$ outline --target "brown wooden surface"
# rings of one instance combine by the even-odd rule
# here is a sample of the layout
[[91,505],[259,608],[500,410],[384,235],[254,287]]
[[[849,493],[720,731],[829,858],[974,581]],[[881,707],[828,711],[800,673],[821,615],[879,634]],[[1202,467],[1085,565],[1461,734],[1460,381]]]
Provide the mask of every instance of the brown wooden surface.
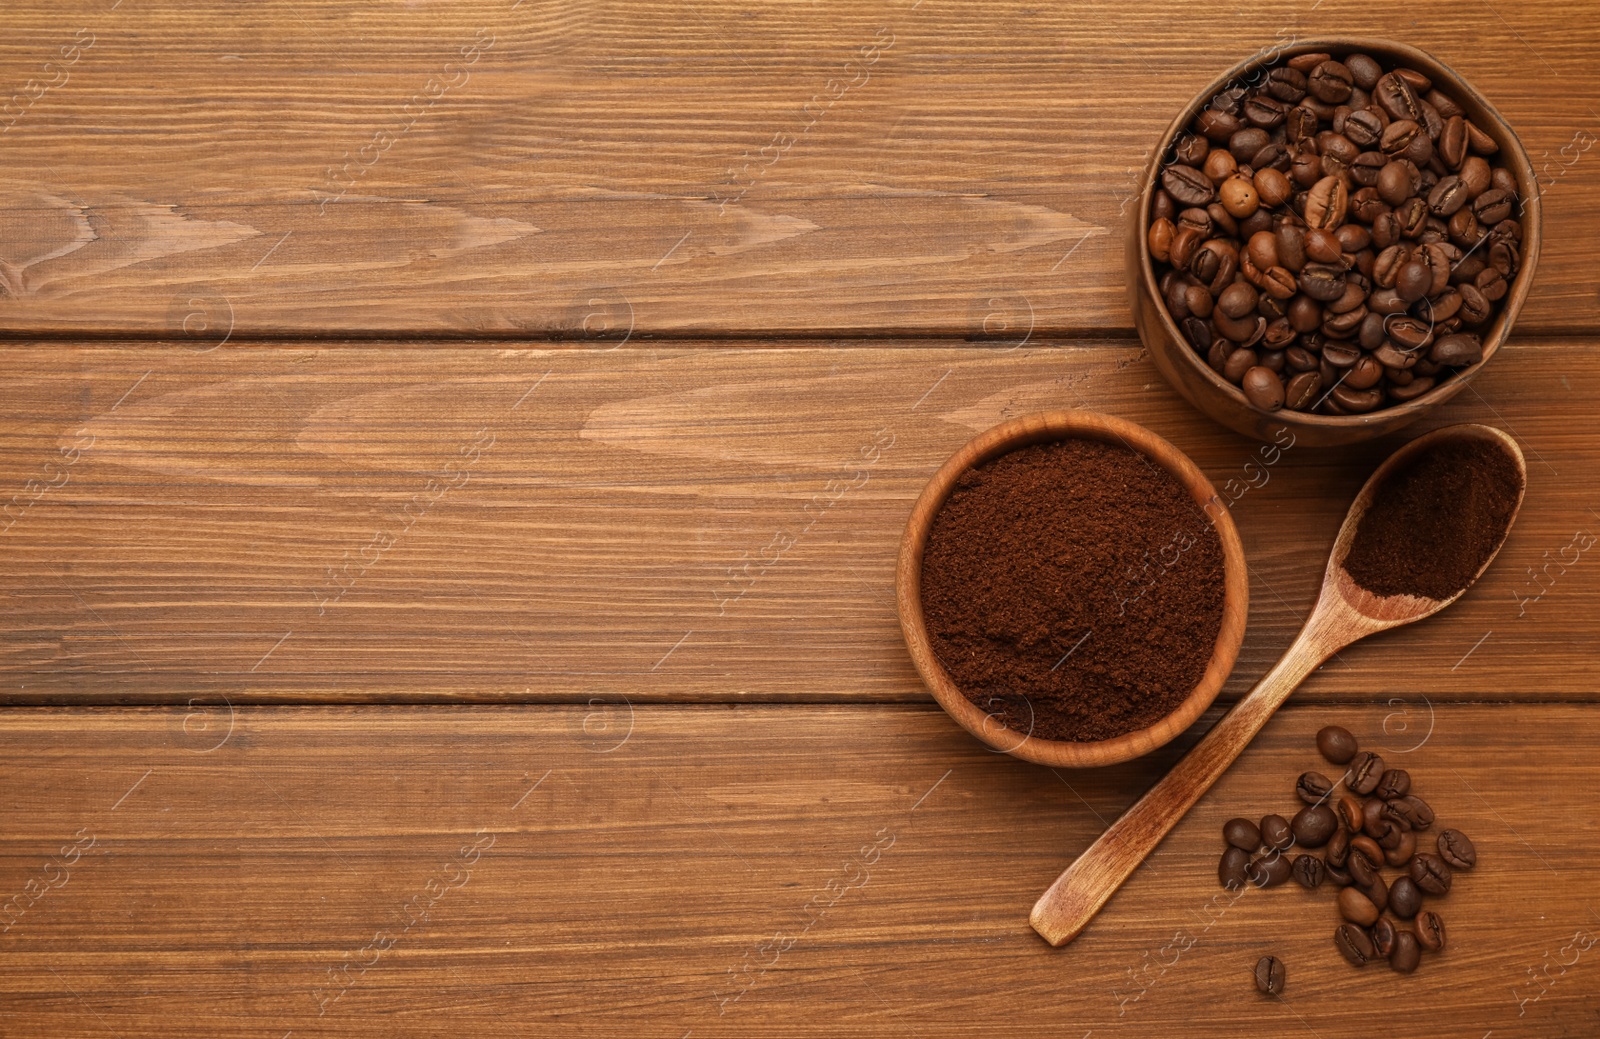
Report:
[[[604,1035],[1207,1035],[1590,1036],[1600,1027],[1600,949],[1600,893],[1593,858],[1600,561],[1571,554],[1600,527],[1593,242],[1600,227],[1596,29],[1584,5],[1269,3],[1243,9],[921,2],[699,7],[513,0],[424,3],[18,0],[0,18],[0,97],[38,95],[0,115],[0,894],[49,885],[76,833],[95,846],[0,938],[0,1034],[9,1036]],[[1230,498],[1251,566],[1250,627],[1223,702],[1236,700],[1283,652],[1310,605],[1339,518],[1365,475],[1400,441],[1444,422],[1481,421],[1511,430],[1530,458],[1529,497],[1506,549],[1476,590],[1437,619],[1357,645],[1320,669],[1078,942],[1052,951],[1026,925],[1035,898],[1217,715],[1151,758],[1095,772],[1056,773],[989,753],[934,707],[907,660],[892,606],[894,553],[911,503],[942,460],[982,428],[1033,411],[1077,405],[1142,422],[1187,452]],[[1545,251],[1512,343],[1463,397],[1400,438],[1338,451],[1290,450],[1263,470],[1257,446],[1206,422],[1165,387],[1134,339],[1122,275],[1123,211],[1150,143],[1198,85],[1262,44],[1356,30],[1423,46],[1469,78],[1515,126],[1545,180]],[[1259,891],[1217,914],[1214,867],[1224,818],[1285,808],[1317,727],[1337,720],[1411,767],[1443,818],[1473,833],[1485,862],[1445,903],[1453,948],[1410,980],[1335,959],[1332,898]],[[393,930],[480,829],[496,842],[403,938]],[[319,1018],[317,989],[382,931],[395,943]],[[1247,970],[1269,950],[1290,965],[1285,1003],[1258,1000]],[[336,202],[328,172],[385,132],[395,139]],[[858,888],[853,857],[880,832],[896,840]]]
[[[895,332],[963,335],[1031,325],[1041,333],[1131,328],[1122,275],[1123,211],[1147,152],[1173,115],[1219,70],[1263,47],[1330,32],[1398,36],[1453,66],[1503,112],[1550,183],[1538,292],[1522,317],[1524,330],[1571,330],[1600,320],[1588,237],[1554,230],[1600,223],[1598,160],[1574,135],[1600,133],[1593,13],[1580,4],[1276,2],[1182,18],[1161,4],[960,4],[927,0],[689,8],[636,0],[597,5],[528,0],[356,5],[330,0],[241,5],[223,0],[20,0],[9,5],[0,54],[0,90],[58,80],[3,135],[4,248],[22,298],[3,303],[6,326],[30,332],[174,332],[208,307],[233,311],[239,333],[409,332],[424,335],[568,336],[631,312],[639,332]],[[95,42],[68,67],[44,69],[82,27]],[[448,68],[475,40],[487,43],[471,65]]]
[[[1245,1024],[1276,1036],[1469,1035],[1442,1022],[1472,1022],[1474,1035],[1592,1036],[1600,990],[1599,949],[1561,951],[1577,932],[1600,936],[1591,850],[1600,833],[1590,809],[1600,728],[1590,707],[1441,707],[1430,733],[1384,737],[1388,707],[1287,708],[1075,944],[1049,949],[1025,924],[1034,897],[1173,756],[1060,775],[989,752],[932,707],[761,706],[652,708],[597,719],[582,705],[538,708],[255,708],[239,710],[226,743],[184,732],[182,709],[7,713],[0,730],[8,839],[0,853],[7,888],[17,888],[80,829],[97,843],[2,941],[10,968],[0,976],[7,1036],[622,1035],[1190,1036],[1234,1038]],[[1295,774],[1315,764],[1314,729],[1335,718],[1409,768],[1443,820],[1473,835],[1481,864],[1436,905],[1448,918],[1450,947],[1411,977],[1348,967],[1331,945],[1337,915],[1330,891],[1250,890],[1230,907],[1214,876],[1225,818],[1291,807]],[[1248,971],[1267,952],[1285,960],[1290,983],[1281,1006],[1260,999]],[[457,884],[409,931],[401,909],[443,871]],[[372,963],[319,1018],[328,972],[347,958]],[[466,871],[450,867],[459,847],[495,838]],[[1544,994],[1527,979],[1548,968]]]

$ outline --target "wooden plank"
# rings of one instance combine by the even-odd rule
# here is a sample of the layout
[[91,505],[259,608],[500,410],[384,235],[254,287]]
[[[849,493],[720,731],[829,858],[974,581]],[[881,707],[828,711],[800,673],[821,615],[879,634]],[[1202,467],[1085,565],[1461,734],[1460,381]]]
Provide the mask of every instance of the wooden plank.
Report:
[[1600,223],[1600,184],[1589,149],[1600,132],[1593,30],[1581,4],[1462,5],[1426,0],[1393,10],[1275,0],[1226,16],[1203,32],[1161,7],[1114,3],[1064,5],[873,3],[719,5],[687,12],[646,0],[587,7],[518,0],[352,7],[337,0],[266,4],[17,0],[0,43],[0,90],[15,97],[0,123],[0,324],[23,333],[308,335],[379,330],[392,335],[572,338],[601,333],[935,334],[953,336],[1127,332],[1131,326],[1121,271],[1126,209],[1147,151],[1173,114],[1220,69],[1260,48],[1331,32],[1397,36],[1433,52],[1476,84],[1518,129],[1547,186],[1548,246],[1521,327],[1525,333],[1594,329],[1600,319],[1586,229]]
[[[1061,775],[990,753],[930,707],[640,707],[624,740],[586,723],[587,707],[239,709],[221,746],[193,739],[179,709],[0,713],[1,885],[8,899],[32,880],[57,882],[0,937],[10,968],[0,975],[7,1035],[229,1036],[474,1034],[833,1035],[849,1032],[930,1037],[1032,1033],[1234,1037],[1246,1021],[1272,1035],[1589,1035],[1600,994],[1595,880],[1589,853],[1599,835],[1590,804],[1600,719],[1585,706],[1442,707],[1415,749],[1382,736],[1387,707],[1287,708],[1072,947],[1052,951],[1026,925],[1034,897],[1173,757]],[[1481,863],[1434,906],[1448,918],[1450,948],[1409,978],[1376,967],[1357,974],[1333,950],[1334,899],[1293,887],[1220,897],[1214,873],[1223,819],[1293,807],[1293,776],[1317,763],[1314,730],[1336,720],[1410,770],[1442,821],[1472,835]],[[1261,1001],[1248,972],[1269,951],[1289,965],[1284,1003]]]
[[[205,354],[149,347],[14,347],[0,395],[0,591],[0,694],[10,703],[344,700],[585,700],[624,693],[636,700],[925,700],[901,642],[892,599],[892,565],[911,502],[940,463],[975,432],[1020,413],[1082,405],[1143,422],[1191,454],[1233,505],[1252,568],[1250,628],[1228,696],[1238,695],[1284,650],[1308,609],[1344,507],[1392,443],[1332,453],[1291,448],[1265,466],[1258,446],[1199,420],[1133,348],[1080,342],[1007,350],[914,343],[896,349],[628,348],[620,351],[371,347],[257,349],[235,343]],[[1433,698],[1593,698],[1593,677],[1571,663],[1594,648],[1600,572],[1583,548],[1600,524],[1591,403],[1600,393],[1600,361],[1584,339],[1521,344],[1428,425],[1472,420],[1512,426],[1532,464],[1527,504],[1499,562],[1472,593],[1442,616],[1341,653],[1299,696],[1387,698],[1398,681]]]

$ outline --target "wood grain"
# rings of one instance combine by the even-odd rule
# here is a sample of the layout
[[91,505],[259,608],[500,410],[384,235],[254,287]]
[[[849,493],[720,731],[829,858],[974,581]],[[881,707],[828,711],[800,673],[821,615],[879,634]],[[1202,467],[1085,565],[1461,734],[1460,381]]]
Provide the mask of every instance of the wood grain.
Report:
[[[1081,405],[1142,422],[1189,454],[1232,504],[1251,568],[1251,612],[1243,650],[1224,699],[1236,697],[1282,653],[1308,612],[1335,529],[1355,491],[1395,441],[1335,452],[1289,449],[1269,465],[1261,446],[1209,425],[1167,389],[1136,349],[1081,342],[1009,350],[914,343],[896,349],[628,348],[618,351],[405,348],[389,344],[266,349],[236,342],[208,353],[146,347],[13,346],[0,396],[0,693],[9,703],[178,702],[197,696],[249,700],[569,700],[926,700],[895,621],[893,568],[906,516],[928,478],[966,440],[1007,417]],[[1478,421],[1510,428],[1531,464],[1527,503],[1502,555],[1478,586],[1444,616],[1342,653],[1308,683],[1301,697],[1388,698],[1398,676],[1433,699],[1593,699],[1593,678],[1570,662],[1593,648],[1600,566],[1582,547],[1600,523],[1592,402],[1600,393],[1600,363],[1587,340],[1519,344],[1431,423]]]
[[[215,750],[183,726],[183,709],[1,712],[0,886],[8,900],[78,835],[94,844],[0,940],[10,966],[0,977],[7,1036],[82,1036],[485,1035],[1019,1035],[1237,1036],[1247,1026],[1280,1036],[1467,1034],[1591,1035],[1600,987],[1596,952],[1568,944],[1600,933],[1589,850],[1600,835],[1589,807],[1600,721],[1586,706],[1444,707],[1415,751],[1382,735],[1387,707],[1287,707],[1070,950],[1051,950],[1025,926],[1032,899],[1176,754],[1107,769],[1059,774],[988,752],[933,707],[754,706],[643,708],[597,726],[587,708],[242,708]],[[1230,906],[1214,878],[1223,820],[1291,807],[1293,776],[1317,763],[1312,734],[1334,720],[1406,766],[1442,820],[1472,835],[1481,861],[1437,907],[1448,919],[1450,947],[1411,977],[1348,967],[1333,950],[1334,899],[1293,887],[1249,892]],[[1289,965],[1284,1003],[1261,1001],[1248,972],[1269,951]],[[349,962],[348,984],[327,974]],[[1351,998],[1358,982],[1377,998]]]
[[592,6],[545,0],[354,6],[333,0],[265,4],[17,0],[0,43],[0,96],[12,96],[0,159],[0,324],[21,334],[180,334],[229,322],[238,336],[362,334],[579,338],[603,334],[908,334],[962,337],[1126,333],[1132,328],[1121,260],[1126,209],[1144,159],[1166,123],[1217,71],[1267,45],[1355,29],[1421,46],[1466,76],[1516,127],[1544,181],[1549,240],[1519,333],[1577,332],[1600,324],[1586,228],[1600,222],[1600,184],[1591,147],[1600,131],[1593,29],[1582,4],[1462,5],[1430,0],[1401,9],[1279,0],[1216,16],[1207,32],[1160,6],[912,3],[724,4],[685,10],[642,0]]

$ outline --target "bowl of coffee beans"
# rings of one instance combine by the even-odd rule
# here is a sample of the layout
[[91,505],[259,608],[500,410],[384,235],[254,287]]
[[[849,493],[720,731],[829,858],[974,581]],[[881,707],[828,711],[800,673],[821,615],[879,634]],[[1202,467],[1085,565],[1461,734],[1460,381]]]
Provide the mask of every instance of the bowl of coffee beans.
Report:
[[934,476],[915,505],[904,534],[897,572],[897,597],[902,630],[914,664],[935,698],[961,726],[995,750],[1050,766],[1085,767],[1123,762],[1160,746],[1190,726],[1213,701],[1233,667],[1244,633],[1248,593],[1243,549],[1230,515],[1201,471],[1173,445],[1135,423],[1090,412],[1062,411],[1019,418],[986,431],[956,452]]
[[1218,77],[1177,116],[1156,149],[1128,241],[1129,282],[1138,332],[1164,377],[1197,408],[1236,432],[1270,441],[1287,429],[1309,447],[1350,443],[1393,432],[1458,394],[1502,346],[1529,290],[1539,252],[1541,208],[1533,167],[1515,134],[1490,104],[1446,65],[1416,48],[1386,40],[1309,40],[1260,53]]

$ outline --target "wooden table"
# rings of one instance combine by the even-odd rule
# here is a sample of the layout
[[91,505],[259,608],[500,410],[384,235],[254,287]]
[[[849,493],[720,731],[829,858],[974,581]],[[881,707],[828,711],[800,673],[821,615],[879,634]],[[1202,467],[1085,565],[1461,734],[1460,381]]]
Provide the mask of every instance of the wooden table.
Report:
[[[1571,553],[1600,530],[1596,241],[1600,228],[1596,28],[1580,4],[1269,2],[1244,8],[919,2],[683,6],[646,3],[14,0],[0,44],[0,257],[1,391],[0,882],[15,920],[0,938],[0,1032],[7,1036],[1161,1036],[1593,1036],[1600,1028],[1600,884],[1594,863],[1600,559]],[[1032,410],[1084,406],[1141,421],[1191,454],[1213,480],[1249,485],[1233,508],[1252,565],[1250,630],[1224,702],[1239,696],[1284,649],[1309,606],[1344,504],[1396,440],[1248,468],[1255,446],[1205,421],[1164,386],[1132,333],[1120,258],[1136,174],[1161,126],[1215,70],[1266,43],[1356,29],[1421,45],[1470,78],[1516,126],[1546,183],[1546,248],[1512,347],[1431,425],[1480,420],[1514,431],[1532,462],[1523,517],[1486,580],[1445,616],[1346,651],[1312,679],[1077,943],[1050,950],[1026,925],[1036,895],[1194,739],[1125,767],[1059,773],[989,753],[938,711],[910,668],[892,606],[892,563],[908,506],[939,463],[979,429]],[[1413,977],[1346,967],[1332,949],[1333,899],[1288,888],[1217,899],[1221,821],[1288,808],[1318,727],[1332,722],[1409,768],[1442,817],[1475,836],[1483,862],[1445,902],[1452,946]],[[1257,997],[1249,970],[1269,950],[1290,967],[1282,1002]]]

